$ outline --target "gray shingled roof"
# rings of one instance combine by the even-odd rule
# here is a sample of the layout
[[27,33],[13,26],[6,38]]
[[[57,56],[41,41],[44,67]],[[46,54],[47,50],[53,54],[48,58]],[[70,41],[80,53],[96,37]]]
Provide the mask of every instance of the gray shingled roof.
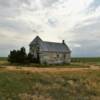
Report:
[[[64,43],[60,43],[52,42],[43,41],[40,39],[41,38],[37,36],[31,43],[30,45],[34,44],[34,42],[36,42],[37,40],[40,46],[40,51],[53,52],[70,52],[70,50],[68,46]],[[39,40],[40,41],[38,41],[38,40]]]
[[40,46],[40,51],[46,51],[51,52],[49,51],[56,52],[70,52],[70,51],[67,45],[62,43],[48,42],[43,41]]

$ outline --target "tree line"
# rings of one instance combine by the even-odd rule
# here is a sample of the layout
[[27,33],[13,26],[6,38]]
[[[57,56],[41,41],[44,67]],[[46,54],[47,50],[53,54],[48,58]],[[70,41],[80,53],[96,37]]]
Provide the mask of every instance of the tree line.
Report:
[[18,63],[22,64],[31,63],[39,63],[39,59],[35,59],[34,56],[30,53],[27,54],[25,48],[23,47],[21,48],[19,49],[21,50],[14,50],[10,51],[10,54],[8,56],[8,61],[12,63]]

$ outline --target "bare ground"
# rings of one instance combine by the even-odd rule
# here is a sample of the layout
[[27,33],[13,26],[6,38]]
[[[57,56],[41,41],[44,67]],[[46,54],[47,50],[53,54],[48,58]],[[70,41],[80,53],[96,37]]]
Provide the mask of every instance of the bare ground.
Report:
[[4,67],[5,70],[10,71],[19,71],[32,72],[32,73],[35,72],[54,72],[52,73],[57,72],[83,72],[91,70],[100,70],[100,67],[92,65],[88,68],[45,68],[31,67],[22,67],[10,66]]

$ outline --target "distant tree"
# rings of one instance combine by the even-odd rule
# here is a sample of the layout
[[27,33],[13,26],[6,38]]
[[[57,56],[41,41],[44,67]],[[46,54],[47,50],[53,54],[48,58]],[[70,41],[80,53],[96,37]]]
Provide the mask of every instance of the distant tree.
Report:
[[16,58],[17,52],[18,51],[14,50],[9,52],[11,53],[8,55],[8,61],[12,63],[16,62],[18,60]]
[[24,47],[22,47],[18,52],[17,50],[18,55],[17,53],[18,57],[17,55],[18,59],[18,62],[21,63],[26,63],[27,56],[26,51]]
[[24,47],[23,46],[20,50],[16,50],[10,51],[10,53],[8,57],[8,61],[12,63],[26,63],[27,57],[26,51]]
[[26,51],[24,47],[21,48],[19,49],[21,50],[16,50],[10,51],[10,54],[8,56],[8,61],[12,63],[18,63],[22,64],[29,63],[39,63],[40,60],[38,52],[37,54],[37,58],[36,58],[30,53],[29,52],[27,56]]

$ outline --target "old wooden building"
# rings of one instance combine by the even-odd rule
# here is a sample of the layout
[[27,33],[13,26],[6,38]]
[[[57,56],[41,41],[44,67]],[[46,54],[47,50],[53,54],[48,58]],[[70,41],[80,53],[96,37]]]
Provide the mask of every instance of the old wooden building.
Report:
[[65,43],[63,39],[62,43],[50,42],[44,41],[38,36],[30,43],[29,47],[30,45],[30,52],[33,56],[33,57],[37,59],[38,57],[39,59],[41,64],[57,64],[66,63],[70,63],[71,59],[71,52],[69,48]]

